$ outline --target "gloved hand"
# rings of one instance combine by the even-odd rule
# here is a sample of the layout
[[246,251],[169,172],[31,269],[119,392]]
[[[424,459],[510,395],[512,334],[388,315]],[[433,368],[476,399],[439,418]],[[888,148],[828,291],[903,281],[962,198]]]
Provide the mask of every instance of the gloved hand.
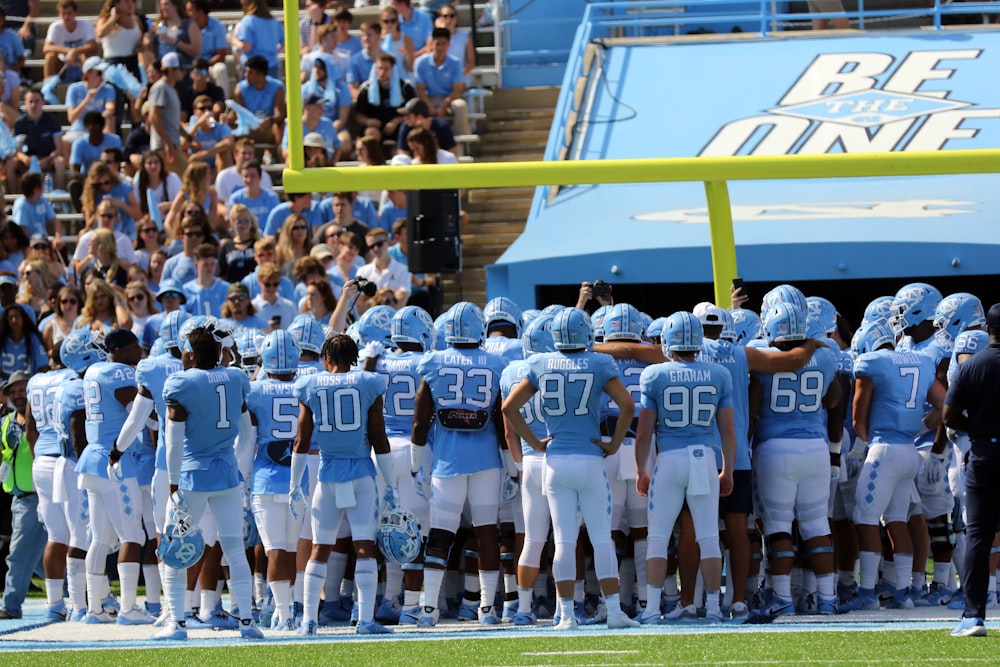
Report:
[[416,492],[422,499],[429,500],[430,491],[429,486],[427,483],[422,469],[413,474],[413,478]]
[[501,491],[501,501],[502,505],[508,505],[514,502],[519,491],[519,482],[516,478],[512,478],[508,475],[505,475],[505,479]]
[[301,486],[297,486],[289,492],[289,498],[288,500],[290,512],[295,520],[299,520],[304,517],[306,508],[306,500],[303,492]]

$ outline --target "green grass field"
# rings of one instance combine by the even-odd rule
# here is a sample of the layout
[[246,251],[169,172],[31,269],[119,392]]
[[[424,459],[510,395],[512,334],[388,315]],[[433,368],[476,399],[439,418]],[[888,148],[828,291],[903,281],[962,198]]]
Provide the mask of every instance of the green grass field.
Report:
[[393,665],[398,667],[501,665],[563,665],[578,667],[613,665],[681,667],[685,665],[870,665],[997,664],[1000,660],[999,634],[987,638],[953,639],[944,631],[886,631],[727,632],[696,634],[594,636],[584,633],[574,636],[477,639],[447,639],[420,641],[323,641],[304,643],[260,643],[237,646],[177,649],[115,650],[110,660],[109,651],[55,652],[19,652],[4,656],[5,664],[41,666],[120,665],[193,665],[211,667],[218,665]]

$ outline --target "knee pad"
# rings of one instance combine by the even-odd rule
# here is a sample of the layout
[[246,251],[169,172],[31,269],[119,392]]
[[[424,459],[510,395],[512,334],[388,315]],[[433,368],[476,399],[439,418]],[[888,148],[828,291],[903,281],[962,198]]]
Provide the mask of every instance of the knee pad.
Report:
[[428,537],[425,550],[425,563],[435,565],[446,569],[452,544],[454,540],[454,534],[449,531],[432,527]]
[[766,536],[766,541],[769,558],[773,559],[784,558],[795,558],[795,549],[776,551],[774,545],[775,542],[786,540],[787,541],[792,541],[792,534],[785,532],[778,532]]
[[647,559],[652,558],[661,558],[666,559],[670,553],[670,550],[667,539],[660,537],[654,537],[647,540]]
[[702,560],[710,558],[721,558],[721,552],[719,538],[716,536],[708,538],[697,539],[700,550],[700,557]]
[[944,555],[950,553],[954,547],[954,534],[950,528],[947,514],[927,520],[931,551],[934,556]]
[[806,557],[808,558],[825,554],[833,554],[835,551],[834,547],[832,545],[819,546],[811,548],[806,547],[805,552]]
[[524,567],[539,568],[542,552],[546,543],[532,540],[525,540],[520,558],[519,565]]

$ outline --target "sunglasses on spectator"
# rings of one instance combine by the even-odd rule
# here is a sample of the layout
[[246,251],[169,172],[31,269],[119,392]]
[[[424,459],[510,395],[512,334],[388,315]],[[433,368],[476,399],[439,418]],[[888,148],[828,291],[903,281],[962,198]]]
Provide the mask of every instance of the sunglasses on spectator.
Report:
[[395,24],[399,21],[396,19],[383,19],[381,22],[382,24],[391,25]]
[[155,233],[159,230],[155,227],[142,228],[141,233]]
[[37,249],[46,250],[50,249],[51,245],[44,243],[36,243],[33,247]]
[[369,247],[373,249],[383,247],[387,242],[384,240],[380,241],[379,241],[372,243],[371,243]]
[[439,17],[447,19],[454,18],[456,18],[457,15],[454,13],[441,13],[440,12]]
[[198,231],[193,230],[184,233],[185,237],[192,238],[199,238],[204,237],[204,233],[202,231]]
[[140,293],[140,294],[131,295],[127,297],[129,302],[137,301],[141,301],[145,299],[145,294]]
[[292,231],[308,231],[308,226],[303,226],[297,225],[292,227]]
[[208,70],[206,69],[196,69],[195,68],[194,73],[199,75],[206,76],[208,75]]
[[79,301],[77,299],[73,298],[65,298],[60,300],[60,304],[67,305],[67,304],[78,305]]
[[280,282],[264,282],[263,285],[270,288],[278,287],[280,286]]
[[102,187],[108,187],[112,185],[112,181],[110,179],[106,180],[99,181],[99,185]]
[[204,111],[211,111],[213,107],[209,106],[200,106],[195,108],[197,109],[195,110]]
[[99,217],[103,219],[113,219],[117,217],[117,213],[101,213]]
[[249,300],[247,296],[242,294],[233,295],[228,297],[227,301],[234,303],[244,302]]

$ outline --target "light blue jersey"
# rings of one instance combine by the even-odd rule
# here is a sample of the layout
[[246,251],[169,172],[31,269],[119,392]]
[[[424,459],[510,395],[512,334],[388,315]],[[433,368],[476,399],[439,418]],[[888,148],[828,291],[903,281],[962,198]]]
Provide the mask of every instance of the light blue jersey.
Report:
[[84,390],[83,379],[75,377],[63,382],[55,395],[55,420],[56,428],[59,434],[60,440],[68,458],[76,461],[76,454],[70,436],[71,431],[70,420],[73,415],[85,410]]
[[62,383],[77,378],[76,373],[69,369],[62,369],[33,375],[26,386],[28,403],[34,420],[38,436],[33,449],[35,457],[44,456],[59,456],[65,454],[64,443],[58,430],[57,395],[61,390]]
[[[281,381],[269,378],[252,382],[246,401],[248,409],[256,422],[257,436],[257,449],[254,459],[251,486],[251,492],[255,494],[286,494],[289,488],[292,447],[298,428],[299,402],[295,394],[295,384],[291,381]],[[304,474],[300,484],[307,490],[308,476]]]
[[533,355],[527,360],[528,370],[526,377],[541,395],[542,415],[552,439],[547,446],[547,455],[577,455],[604,456],[604,450],[592,441],[600,439],[600,413],[606,384],[620,374],[613,358],[606,354],[591,352],[576,352],[572,353],[552,352]]
[[935,379],[936,365],[930,356],[918,353],[897,352],[892,350],[884,349],[860,355],[855,367],[856,378],[867,378],[872,381],[873,389],[868,425],[870,443],[899,444],[913,442],[915,436],[926,428],[921,424],[925,413],[925,399]]
[[[126,407],[114,396],[119,389],[135,388],[135,370],[129,365],[109,361],[95,363],[88,368],[83,379],[85,400],[87,445],[77,465],[77,472],[106,478],[109,453],[122,429],[128,414]],[[124,456],[120,462],[121,474],[126,477],[135,477],[134,456]]]
[[[168,353],[159,356],[149,357],[140,361],[136,370],[136,382],[139,387],[144,389],[152,398],[159,425],[159,433],[164,435],[166,426],[166,404],[163,393],[167,378],[184,369],[181,360]],[[167,471],[166,458],[166,446],[157,448],[155,459],[155,468],[163,471]]]
[[[649,364],[635,359],[615,359],[619,374],[619,378],[632,397],[636,410],[636,416],[633,420],[633,424],[629,431],[628,437],[634,437],[634,433],[637,422],[638,409],[641,401],[640,378],[643,371]],[[601,420],[616,420],[621,411],[608,394],[603,394],[604,398],[601,411]],[[609,434],[614,427],[613,422],[605,425],[604,433]]]
[[450,348],[428,353],[419,362],[417,371],[430,390],[437,419],[434,444],[434,460],[432,474],[439,477],[452,477],[501,467],[497,425],[494,420],[494,410],[500,396],[500,377],[505,364],[502,359],[479,348]]
[[524,359],[523,344],[520,339],[512,339],[501,336],[492,336],[485,339],[483,346],[485,350],[500,357],[504,360],[505,364]]
[[806,365],[794,372],[764,373],[754,372],[753,376],[760,380],[763,396],[755,432],[755,440],[759,443],[774,438],[809,439],[827,437],[826,414],[822,404],[824,396],[835,378],[839,354],[828,348],[818,348]]
[[[535,392],[531,398],[518,410],[532,432],[538,439],[544,439],[549,435],[542,414],[542,398],[540,392]],[[501,395],[505,399],[526,376],[529,368],[526,360],[511,362],[503,371],[500,382]],[[521,448],[523,456],[544,456],[541,452],[536,451],[521,438]]]
[[716,415],[720,408],[732,407],[733,385],[730,372],[720,364],[700,361],[686,362],[671,361],[650,366],[643,371],[640,378],[641,394],[641,409],[656,410],[656,443],[658,452],[679,450],[696,445],[711,446],[716,453],[716,466],[721,467],[721,447],[716,424]]
[[942,360],[950,358],[952,351],[954,345],[950,342],[942,343],[937,337],[932,336],[920,342],[913,342],[912,338],[906,336],[901,339],[896,347],[896,351],[901,352],[917,352],[925,355],[929,357],[934,361],[935,365],[939,364]]
[[314,439],[319,443],[320,457],[319,482],[345,482],[376,475],[367,434],[369,409],[386,390],[385,380],[377,374],[363,371],[350,371],[346,373],[332,373],[324,371],[297,379],[294,384],[297,399],[312,411]]
[[[751,470],[751,462],[749,444],[749,371],[745,348],[727,340],[715,340],[704,338],[702,345],[702,351],[698,357],[699,361],[719,364],[729,371],[732,382],[732,403],[736,437],[736,450],[733,470]],[[716,427],[715,447],[721,451],[721,437]]]
[[959,355],[968,354],[974,354],[981,350],[986,348],[989,344],[989,336],[987,332],[982,330],[969,330],[961,333],[956,337],[949,366],[947,373],[947,380],[950,386],[957,375],[959,365],[957,360]]
[[392,351],[382,355],[378,360],[375,371],[388,383],[384,403],[384,412],[386,436],[410,438],[415,410],[415,399],[421,376],[417,373],[417,365],[423,356],[423,352],[412,352]]
[[246,396],[249,390],[249,379],[241,369],[229,367],[218,367],[211,370],[192,368],[171,375],[166,381],[163,394],[167,406],[184,408],[186,415],[183,454],[178,488],[196,491],[220,491],[238,486],[241,481],[234,450],[234,445]]

